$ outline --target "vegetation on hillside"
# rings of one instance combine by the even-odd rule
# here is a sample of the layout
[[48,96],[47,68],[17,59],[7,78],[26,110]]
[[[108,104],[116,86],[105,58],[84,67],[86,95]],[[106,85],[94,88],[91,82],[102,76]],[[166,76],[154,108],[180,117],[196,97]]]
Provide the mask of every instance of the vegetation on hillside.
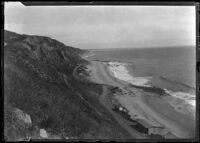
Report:
[[[101,93],[101,85],[85,81],[77,81],[72,74],[75,67],[80,64],[87,63],[87,62],[79,56],[85,52],[82,50],[64,45],[64,44],[53,39],[46,37],[38,36],[20,35],[16,33],[5,31],[4,50],[4,121],[4,132],[6,140],[14,140],[28,138],[39,138],[39,129],[43,128],[50,134],[62,138],[99,139],[126,138],[130,136],[122,129],[119,126],[99,102],[98,97]],[[16,109],[20,109],[26,114],[30,115],[32,123],[27,125],[27,124],[17,118],[15,112]]]

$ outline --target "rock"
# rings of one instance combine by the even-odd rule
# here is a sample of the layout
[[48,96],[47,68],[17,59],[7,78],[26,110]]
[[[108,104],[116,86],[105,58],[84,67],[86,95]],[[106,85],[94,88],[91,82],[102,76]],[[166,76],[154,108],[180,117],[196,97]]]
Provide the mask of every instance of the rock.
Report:
[[25,113],[21,110],[17,108],[15,111],[15,113],[16,115],[19,120],[23,120],[25,123],[30,124],[32,123],[30,115],[29,115]]
[[45,129],[40,129],[40,136],[43,138],[48,138],[48,135]]

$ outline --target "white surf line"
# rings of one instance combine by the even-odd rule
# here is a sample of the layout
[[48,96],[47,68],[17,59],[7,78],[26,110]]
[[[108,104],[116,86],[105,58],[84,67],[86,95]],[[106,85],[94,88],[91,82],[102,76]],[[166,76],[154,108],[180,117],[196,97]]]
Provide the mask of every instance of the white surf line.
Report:
[[170,95],[177,98],[182,99],[186,104],[191,105],[189,106],[193,108],[192,109],[193,113],[195,113],[196,105],[196,96],[192,94],[184,92],[174,92],[170,90],[164,88],[165,92]]
[[118,79],[125,81],[134,85],[146,87],[150,87],[150,85],[148,85],[148,83],[151,77],[134,77],[131,75],[130,74],[126,66],[129,64],[126,63],[112,62],[108,62],[107,65],[108,65],[108,69],[113,73],[114,77],[116,77]]

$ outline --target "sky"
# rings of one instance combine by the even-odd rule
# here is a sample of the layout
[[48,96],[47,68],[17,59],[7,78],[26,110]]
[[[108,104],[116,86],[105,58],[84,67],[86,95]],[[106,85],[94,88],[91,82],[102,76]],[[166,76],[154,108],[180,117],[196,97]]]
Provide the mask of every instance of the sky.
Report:
[[118,48],[159,47],[184,46],[195,46],[196,25],[195,6],[25,6],[18,2],[5,2],[5,29],[21,34],[25,34],[47,36],[60,41],[67,45],[85,49]]

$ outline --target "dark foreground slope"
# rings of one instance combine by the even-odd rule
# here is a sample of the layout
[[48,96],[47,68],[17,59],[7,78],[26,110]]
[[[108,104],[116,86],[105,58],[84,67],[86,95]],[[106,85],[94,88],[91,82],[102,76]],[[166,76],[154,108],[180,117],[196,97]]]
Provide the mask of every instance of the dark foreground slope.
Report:
[[80,64],[88,63],[79,56],[85,52],[83,51],[72,47],[66,46],[62,43],[48,37],[36,36],[20,35],[9,31],[5,31],[4,50],[4,135],[7,140],[13,140],[29,138],[40,138],[40,129],[45,129],[48,134],[48,138],[67,138],[90,139],[94,138],[99,139],[126,138],[129,136],[124,130],[123,131],[98,101],[98,97],[102,91],[101,85],[75,80],[72,74],[75,67]]

